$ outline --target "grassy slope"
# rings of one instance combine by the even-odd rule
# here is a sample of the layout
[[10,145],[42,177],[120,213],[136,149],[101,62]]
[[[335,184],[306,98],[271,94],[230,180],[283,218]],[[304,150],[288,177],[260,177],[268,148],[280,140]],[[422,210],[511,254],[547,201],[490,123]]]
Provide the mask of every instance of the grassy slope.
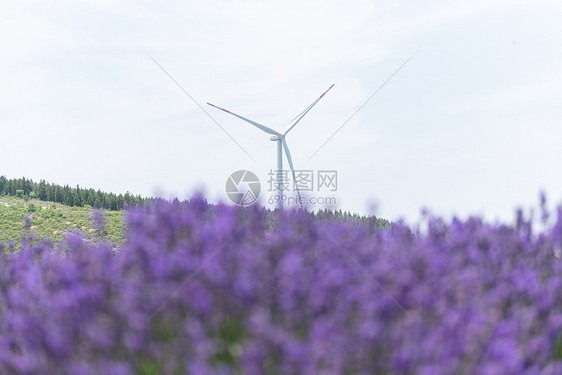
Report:
[[123,212],[102,210],[105,220],[105,231],[101,234],[93,228],[92,215],[92,208],[71,207],[33,199],[26,201],[22,199],[13,197],[0,197],[0,242],[7,244],[9,240],[14,240],[17,248],[21,240],[21,236],[28,232],[24,229],[25,217],[31,216],[31,232],[35,233],[39,238],[49,238],[55,242],[60,241],[68,231],[80,231],[90,238],[103,238],[115,244],[120,243],[123,239]]
[[[55,243],[64,238],[65,234],[71,231],[79,231],[91,239],[103,239],[112,243],[116,246],[122,243],[124,236],[123,211],[100,210],[105,218],[105,227],[102,233],[98,232],[93,226],[92,214],[94,210],[87,207],[70,207],[62,204],[30,199],[25,199],[7,196],[0,196],[0,244],[7,245],[10,240],[14,240],[16,250],[20,246],[22,235],[29,233],[24,227],[26,217],[31,217],[30,231],[40,239],[48,238]],[[356,215],[341,214],[337,215],[325,213],[317,217],[329,220],[354,220]],[[375,227],[381,229],[391,224],[386,219],[377,219]]]

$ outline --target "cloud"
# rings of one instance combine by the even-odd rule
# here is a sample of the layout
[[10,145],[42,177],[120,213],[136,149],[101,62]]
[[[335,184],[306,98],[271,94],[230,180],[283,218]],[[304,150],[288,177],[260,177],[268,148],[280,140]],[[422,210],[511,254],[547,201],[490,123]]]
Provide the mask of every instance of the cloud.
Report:
[[[553,110],[559,109],[559,105],[562,100],[562,75],[557,71],[542,75],[547,76],[541,81],[518,86],[497,92],[487,96],[473,99],[459,105],[459,109],[467,111],[499,109],[509,109],[518,108],[528,111],[532,108],[543,107],[547,107]],[[562,116],[561,112],[558,116]]]
[[431,1],[421,5],[405,6],[405,2],[395,2],[394,7],[388,16],[381,24],[379,30],[383,30],[394,36],[406,37],[421,33],[425,33],[472,18],[488,16],[501,17],[516,15],[523,16],[521,10],[530,9],[534,12],[541,11],[558,12],[562,11],[562,5],[557,0],[540,0],[531,2],[527,0],[465,0],[456,2],[440,1]]
[[[513,0],[444,2],[364,1],[350,3],[341,0],[268,2],[251,1],[161,2],[102,1],[4,2],[0,4],[0,43],[5,57],[0,62],[0,114],[3,138],[11,140],[2,149],[10,157],[0,160],[3,174],[77,183],[112,190],[150,194],[155,184],[179,193],[202,183],[213,188],[210,194],[220,194],[226,176],[236,167],[267,169],[275,165],[275,146],[258,130],[209,107],[209,113],[261,162],[257,167],[143,53],[148,51],[201,104],[210,101],[280,130],[333,82],[336,86],[289,136],[294,163],[300,168],[313,151],[417,48],[422,49],[413,62],[344,128],[310,164],[314,167],[339,168],[348,187],[341,193],[349,209],[359,210],[373,191],[380,192],[387,210],[380,213],[391,218],[410,209],[416,215],[419,204],[439,201],[448,189],[431,181],[429,176],[444,184],[459,170],[474,168],[446,201],[449,206],[462,193],[478,201],[469,184],[479,180],[478,167],[489,165],[486,176],[500,176],[505,155],[512,157],[525,137],[540,137],[523,129],[532,119],[560,118],[559,103],[562,78],[556,70],[562,58],[556,43],[561,27],[550,19],[562,10],[558,2]],[[496,45],[486,44],[497,24],[507,25],[504,37],[523,36],[528,45],[544,44],[544,49],[523,50],[535,59],[481,62],[480,70],[494,63],[494,69],[513,69],[504,82],[489,74],[494,83],[485,89],[474,84],[480,78],[470,62],[441,58],[452,49],[468,49],[465,54],[477,53],[476,59],[486,59]],[[515,117],[508,113],[527,114],[515,127],[517,134],[502,143]],[[553,146],[542,139],[524,150],[532,154],[537,147]],[[495,129],[488,144],[482,136],[487,127]],[[423,180],[423,194],[416,193],[417,178]],[[542,153],[541,163],[556,153]],[[488,28],[480,26],[479,19],[486,20]],[[393,205],[407,195],[406,203]],[[526,163],[524,174],[532,175]],[[502,113],[491,117],[491,109]]]

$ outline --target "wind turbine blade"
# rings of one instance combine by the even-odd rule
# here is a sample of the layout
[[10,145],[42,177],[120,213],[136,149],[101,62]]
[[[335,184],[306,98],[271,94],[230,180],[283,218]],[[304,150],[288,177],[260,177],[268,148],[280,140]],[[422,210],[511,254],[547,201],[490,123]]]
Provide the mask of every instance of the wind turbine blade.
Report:
[[307,111],[310,110],[313,104],[311,104],[300,113],[296,116],[290,121],[289,120],[289,124],[292,124],[293,122],[294,121],[300,116]]
[[296,126],[301,119],[313,108],[316,103],[322,99],[325,95],[334,85],[333,83],[325,92],[308,107],[302,112],[294,119],[291,122],[295,120],[296,118],[296,121],[285,130],[284,135],[285,135]]
[[417,54],[414,53],[401,65],[393,73],[383,84],[379,86],[377,90],[354,112],[319,148],[309,157],[305,163],[307,163],[338,133],[357,113],[384,87],[387,83],[391,81],[396,74]]
[[266,126],[253,121],[234,113],[223,108],[217,106],[210,103],[206,103],[209,105],[230,114],[243,120],[251,124],[265,132],[274,135],[280,136],[282,135],[278,132]]
[[283,139],[282,142],[283,146],[291,171],[293,178],[294,185],[297,191],[298,198],[299,200],[299,204],[301,205],[301,209],[303,206],[301,201],[301,197],[300,192],[298,188],[298,183],[297,183],[295,171],[293,166],[291,154],[285,139]]

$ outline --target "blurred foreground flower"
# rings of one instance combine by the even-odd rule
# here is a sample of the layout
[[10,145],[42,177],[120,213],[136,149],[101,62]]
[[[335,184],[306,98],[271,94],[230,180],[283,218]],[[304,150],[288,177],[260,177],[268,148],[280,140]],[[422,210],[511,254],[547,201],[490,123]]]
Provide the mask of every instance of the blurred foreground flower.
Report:
[[[516,226],[490,225],[477,218],[447,222],[427,216],[427,231],[418,234],[399,222],[384,230],[373,230],[372,224],[319,219],[306,212],[287,211],[269,228],[271,214],[260,208],[240,208],[210,205],[197,197],[185,203],[159,201],[147,209],[133,209],[127,213],[127,239],[116,255],[110,245],[88,242],[75,232],[60,244],[30,243],[17,253],[10,252],[11,243],[0,256],[0,374],[547,374],[562,373],[562,264],[553,254],[562,244],[562,210],[555,213],[557,220],[550,228],[535,234],[532,222],[519,213]],[[542,217],[548,217],[543,204]]]

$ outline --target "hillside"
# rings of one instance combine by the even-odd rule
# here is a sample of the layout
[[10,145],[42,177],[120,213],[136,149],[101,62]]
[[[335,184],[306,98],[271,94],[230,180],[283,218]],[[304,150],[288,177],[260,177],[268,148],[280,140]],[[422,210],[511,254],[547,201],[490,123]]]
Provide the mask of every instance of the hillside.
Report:
[[[128,193],[122,194],[108,193],[97,190],[78,187],[74,188],[40,180],[39,184],[28,178],[8,179],[4,176],[0,176],[0,244],[5,248],[20,249],[22,236],[27,235],[40,239],[49,239],[55,243],[59,242],[68,232],[77,231],[83,233],[88,239],[103,239],[112,243],[117,247],[121,245],[124,237],[123,213],[126,208],[138,206],[150,207],[156,198],[135,196]],[[362,223],[376,229],[383,229],[390,225],[390,221],[372,216],[364,216],[340,210],[332,211],[327,209],[308,213],[312,217],[324,221],[340,221]],[[265,224],[268,229],[275,221],[276,212],[266,208]],[[93,215],[101,214],[103,225],[94,225]],[[30,221],[27,226],[25,220],[29,217]]]
[[[78,231],[84,234],[87,238],[96,239],[104,239],[118,245],[123,239],[123,211],[96,210],[89,207],[70,207],[62,204],[43,201],[36,199],[27,199],[5,196],[0,196],[0,242],[9,247],[9,242],[13,241],[14,247],[19,249],[22,235],[30,232],[39,238],[49,238],[55,243],[63,239],[66,233],[73,231]],[[104,225],[102,230],[96,229],[93,218],[93,212],[99,212],[103,218]],[[25,217],[30,217],[29,229],[25,229]]]

